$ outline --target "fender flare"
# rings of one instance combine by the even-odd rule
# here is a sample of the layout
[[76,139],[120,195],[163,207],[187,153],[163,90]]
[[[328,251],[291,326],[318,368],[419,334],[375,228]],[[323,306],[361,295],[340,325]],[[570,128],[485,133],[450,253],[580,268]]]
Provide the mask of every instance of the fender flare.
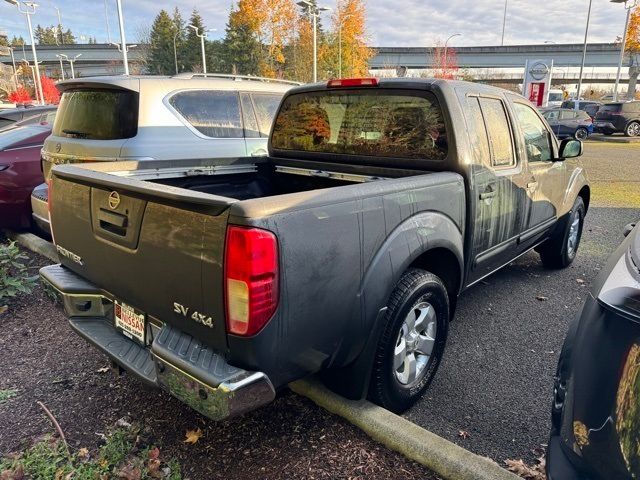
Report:
[[[576,198],[585,186],[589,189],[589,184],[583,167],[576,167],[572,173],[569,179],[567,188],[563,199],[562,208],[557,214],[558,218],[560,218],[571,210]],[[584,206],[588,208],[588,204]]]
[[437,248],[447,249],[456,257],[461,280],[463,277],[463,233],[453,220],[439,212],[427,211],[410,217],[397,227],[388,237],[371,260],[363,278],[359,294],[363,315],[362,336],[366,339],[354,360],[344,367],[323,371],[321,375],[328,385],[346,397],[352,399],[360,399],[365,397],[368,391],[372,365],[379,337],[381,333],[387,308],[386,303],[402,275],[414,262],[424,254]]

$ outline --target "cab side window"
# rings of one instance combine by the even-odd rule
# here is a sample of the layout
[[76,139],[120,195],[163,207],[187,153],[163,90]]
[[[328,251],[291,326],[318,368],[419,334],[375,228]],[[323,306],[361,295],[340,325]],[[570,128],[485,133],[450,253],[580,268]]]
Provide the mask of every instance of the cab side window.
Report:
[[552,159],[552,146],[549,132],[533,108],[522,103],[514,102],[513,104],[517,119],[524,138],[528,160],[530,162],[548,161]]
[[480,104],[485,123],[488,126],[487,131],[491,152],[492,166],[502,168],[515,166],[515,158],[510,126],[503,102],[499,99],[480,97]]
[[469,138],[476,157],[476,163],[491,166],[491,157],[488,140],[487,132],[479,102],[479,97],[470,97],[467,97],[467,106],[466,113],[467,125],[469,132]]

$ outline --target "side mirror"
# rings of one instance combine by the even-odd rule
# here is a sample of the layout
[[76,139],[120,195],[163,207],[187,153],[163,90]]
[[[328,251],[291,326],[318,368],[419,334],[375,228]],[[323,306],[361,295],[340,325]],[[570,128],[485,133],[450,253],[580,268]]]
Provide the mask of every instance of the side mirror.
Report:
[[583,146],[582,141],[571,138],[567,138],[561,141],[559,152],[559,160],[580,157],[583,153]]
[[627,237],[635,227],[637,225],[634,223],[630,223],[624,226],[623,233],[624,237]]

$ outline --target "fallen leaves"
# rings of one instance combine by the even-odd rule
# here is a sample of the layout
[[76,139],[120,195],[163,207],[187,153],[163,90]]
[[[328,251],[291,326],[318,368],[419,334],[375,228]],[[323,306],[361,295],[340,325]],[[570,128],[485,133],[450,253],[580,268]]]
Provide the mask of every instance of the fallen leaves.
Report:
[[185,434],[185,438],[184,443],[191,444],[195,444],[202,437],[203,433],[201,429],[199,428],[198,428],[194,430],[187,430]]
[[541,295],[536,296],[536,298],[538,301],[548,301],[549,299],[549,297]]
[[537,459],[535,465],[529,466],[522,460],[513,460],[509,459],[505,461],[508,470],[527,480],[546,480],[546,475],[545,471],[546,463],[545,457],[543,449],[535,449],[534,453],[542,454]]
[[462,430],[461,429],[458,433],[458,437],[462,438],[463,439],[467,439],[470,437],[470,433],[466,431]]
[[105,366],[100,368],[95,372],[100,373],[105,373],[109,371],[110,369],[110,367],[109,366]]

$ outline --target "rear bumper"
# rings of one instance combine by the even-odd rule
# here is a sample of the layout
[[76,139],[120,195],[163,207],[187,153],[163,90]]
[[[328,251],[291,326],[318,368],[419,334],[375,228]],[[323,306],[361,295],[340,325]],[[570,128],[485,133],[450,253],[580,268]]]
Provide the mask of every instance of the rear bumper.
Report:
[[48,209],[48,189],[46,184],[42,184],[36,187],[35,187],[31,195],[31,203],[32,217],[34,222],[39,229],[48,234],[50,234],[50,225]]
[[53,265],[40,269],[40,275],[43,282],[61,302],[72,328],[80,335],[108,356],[116,363],[150,385],[160,387],[204,415],[214,420],[220,420],[245,413],[271,402],[275,397],[275,390],[269,378],[262,372],[248,371],[229,365],[224,358],[196,339],[168,324],[153,324],[147,321],[147,342],[144,346],[122,335],[114,326],[112,301],[107,294],[61,265]]

